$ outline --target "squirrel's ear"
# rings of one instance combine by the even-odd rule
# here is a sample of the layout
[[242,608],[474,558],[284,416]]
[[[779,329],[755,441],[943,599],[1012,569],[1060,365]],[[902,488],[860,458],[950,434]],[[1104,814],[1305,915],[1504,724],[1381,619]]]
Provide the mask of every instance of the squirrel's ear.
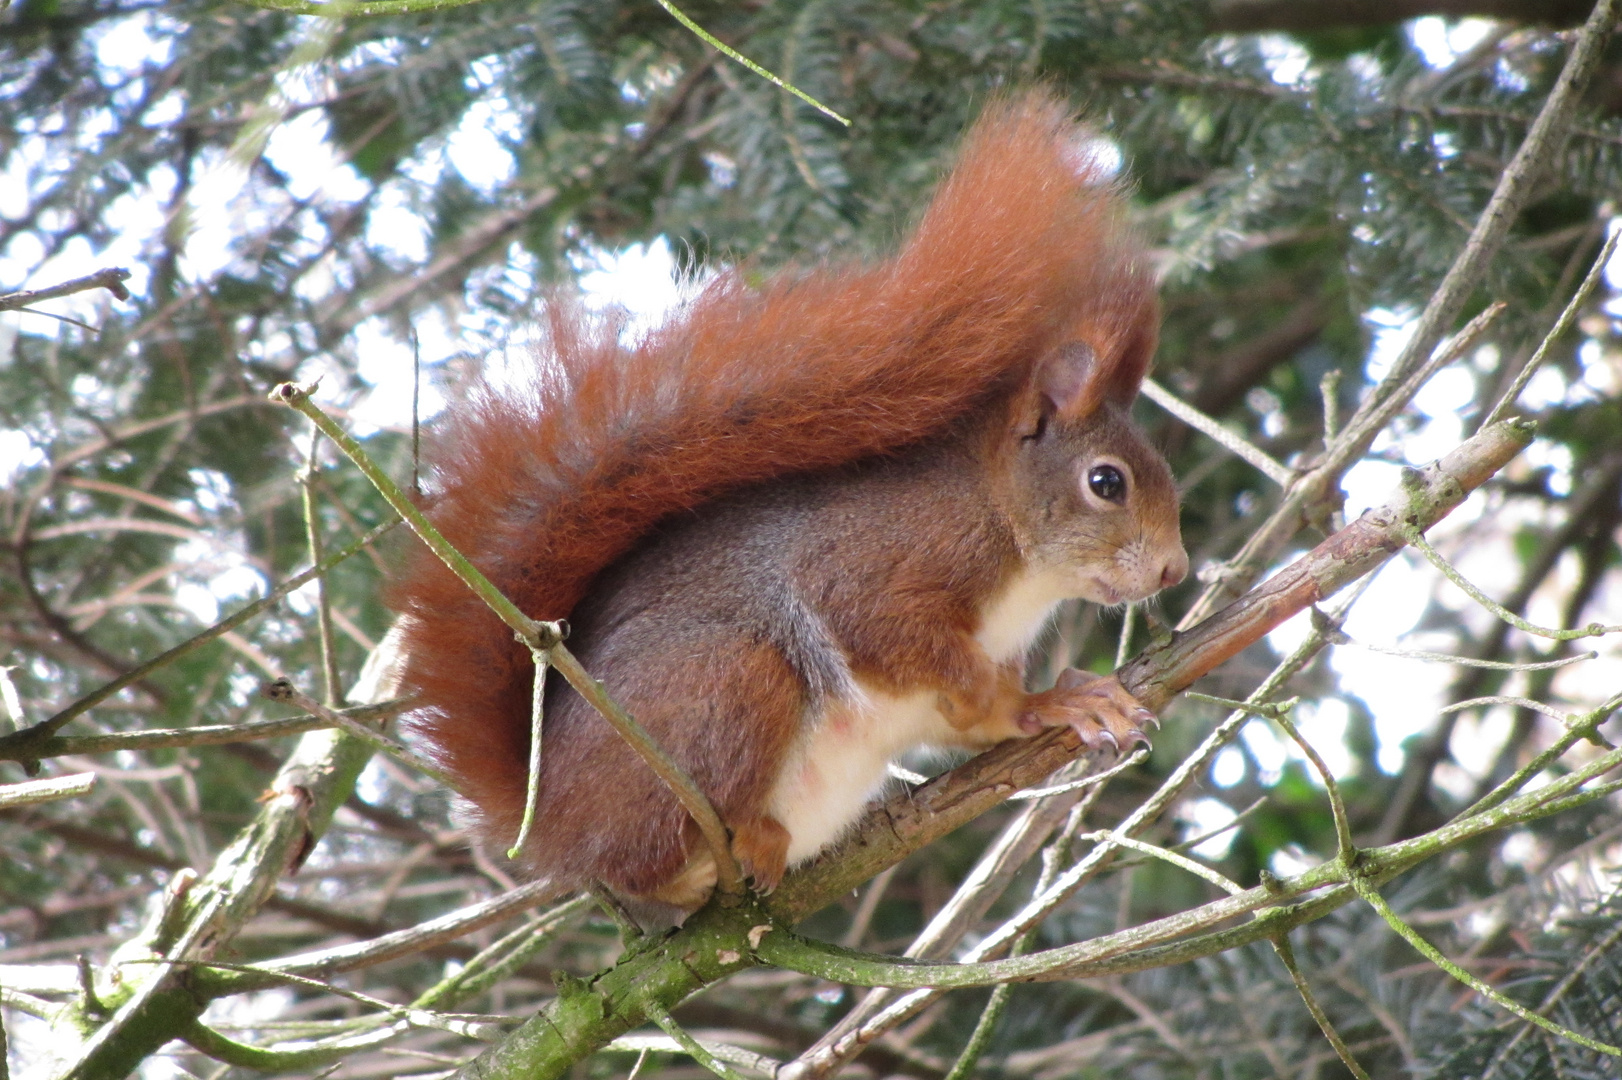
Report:
[[1104,388],[1097,386],[1101,373],[1095,351],[1087,343],[1072,341],[1055,348],[1040,361],[1036,375],[1036,384],[1043,410],[1066,416],[1081,416],[1092,411],[1102,397]]
[[1142,259],[1123,261],[1119,278],[1094,291],[1086,303],[1080,306],[1065,337],[1070,340],[1046,353],[1038,363],[1034,382],[1045,402],[1051,403],[1060,414],[1072,419],[1085,418],[1107,403],[1128,409],[1137,396],[1157,347],[1159,312],[1151,274]]
[[1129,406],[1138,394],[1151,362],[1157,345],[1157,323],[1152,319],[1144,319],[1135,323],[1119,347],[1119,357],[1107,374],[1108,386],[1103,389],[1102,397],[1124,408]]
[[1085,418],[1106,402],[1128,409],[1138,394],[1156,344],[1153,326],[1141,330],[1117,346],[1117,353],[1111,361],[1102,363],[1093,347],[1081,341],[1071,341],[1052,350],[1038,364],[1035,382],[1043,410],[1074,419]]

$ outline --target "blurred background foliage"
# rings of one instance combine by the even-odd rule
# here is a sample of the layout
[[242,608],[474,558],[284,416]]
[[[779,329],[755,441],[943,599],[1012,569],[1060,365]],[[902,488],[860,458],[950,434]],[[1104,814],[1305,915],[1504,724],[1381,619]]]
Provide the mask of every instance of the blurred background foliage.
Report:
[[[1347,6],[1263,0],[693,0],[685,9],[707,29],[854,121],[847,129],[715,54],[650,1],[498,0],[419,15],[327,21],[238,3],[16,0],[0,14],[0,289],[37,288],[113,263],[133,270],[129,303],[89,293],[39,306],[80,321],[0,314],[0,655],[30,723],[180,641],[308,563],[299,492],[309,433],[264,396],[280,380],[310,380],[398,477],[410,476],[414,356],[427,415],[475,369],[524,352],[547,294],[578,286],[642,319],[721,264],[758,268],[885,252],[921,206],[965,124],[995,89],[1043,79],[1064,90],[1114,147],[1163,275],[1166,319],[1156,378],[1285,461],[1307,461],[1322,442],[1325,374],[1341,416],[1353,407],[1445,271],[1558,73],[1584,2],[1481,2],[1480,18],[1445,22],[1417,0]],[[40,810],[0,812],[0,964],[104,957],[135,925],[143,900],[179,866],[206,867],[244,821],[287,743],[274,741],[51,761],[46,769],[101,772],[93,797]],[[1442,532],[1444,547],[1506,604],[1549,623],[1622,622],[1617,540],[1622,517],[1622,313],[1610,277],[1522,400],[1541,425],[1541,442]],[[1489,705],[1438,716],[1442,704],[1513,690],[1573,712],[1622,687],[1622,654],[1605,639],[1597,660],[1558,672],[1513,674],[1381,658],[1372,676],[1322,660],[1296,680],[1310,731],[1332,744],[1360,836],[1387,842],[1433,826],[1529,758],[1558,726],[1534,711]],[[983,1068],[989,1076],[1342,1076],[1271,953],[1245,950],[1181,968],[1103,983],[1020,987]],[[1556,1015],[1599,1038],[1617,1042],[1614,868],[1622,817],[1607,801],[1459,851],[1393,894],[1433,939],[1533,1005],[1576,965]],[[1496,400],[1588,270],[1622,193],[1622,49],[1614,43],[1575,128],[1472,305],[1509,301],[1487,344],[1454,366],[1376,445],[1352,501],[1452,446]],[[424,779],[375,762],[311,861],[236,942],[250,959],[404,925],[500,887],[504,872],[460,843],[444,794]],[[1601,1075],[1583,1052],[1525,1035],[1411,954],[1366,911],[1349,909],[1296,935],[1329,1010],[1375,1076]],[[313,593],[305,589],[238,631],[139,681],[68,732],[227,723],[274,713],[256,689],[275,674],[319,693]],[[1188,840],[1260,804],[1203,851],[1244,884],[1334,850],[1323,792],[1277,734],[1254,722],[1159,838]],[[1230,556],[1277,496],[1255,471],[1144,403],[1140,411],[1184,479],[1184,530],[1196,567]],[[716,989],[678,1015],[792,1057],[846,1008],[852,995],[789,973],[752,973]],[[903,864],[877,904],[826,911],[809,929],[877,948],[903,948],[1002,819],[996,814]],[[1369,621],[1424,647],[1506,661],[1552,655],[1408,564]],[[1206,885],[1151,863],[1089,886],[1048,929],[1056,943],[1204,900]],[[856,1070],[941,1076],[984,1000],[964,993],[873,1049]],[[388,545],[343,564],[329,580],[346,680],[390,623],[380,596]],[[470,1008],[528,1015],[554,967],[585,973],[612,958],[618,939],[592,921]],[[1212,707],[1179,704],[1143,775],[1123,777],[1097,802],[1093,821],[1112,825],[1212,724]],[[381,521],[383,503],[353,471],[322,455],[314,482],[329,547]],[[221,1025],[332,1021],[350,1007],[338,999],[279,990],[211,1013]],[[1069,611],[1056,647],[1096,668],[1114,660],[1118,617]],[[357,976],[354,988],[404,1001],[466,952],[452,950]],[[1209,679],[1213,692],[1243,696],[1286,645],[1275,637]],[[402,1058],[357,1055],[337,1075],[399,1075]],[[11,1010],[13,1066],[26,1071],[31,1019]],[[211,1074],[207,1061],[151,1062],[152,1075]],[[579,1075],[623,1075],[632,1059],[600,1054]],[[695,1075],[686,1058],[653,1058],[644,1074]],[[1199,588],[1190,581],[1159,604],[1173,620]],[[459,1055],[468,1049],[441,1033],[412,1045]]]

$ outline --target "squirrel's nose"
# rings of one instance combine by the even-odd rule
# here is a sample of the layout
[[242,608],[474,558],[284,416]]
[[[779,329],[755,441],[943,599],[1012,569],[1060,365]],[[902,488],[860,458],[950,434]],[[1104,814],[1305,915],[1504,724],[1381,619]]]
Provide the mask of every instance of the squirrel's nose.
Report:
[[1186,577],[1189,566],[1188,554],[1180,547],[1176,551],[1166,562],[1163,568],[1160,579],[1160,587],[1164,589],[1174,586],[1179,583]]

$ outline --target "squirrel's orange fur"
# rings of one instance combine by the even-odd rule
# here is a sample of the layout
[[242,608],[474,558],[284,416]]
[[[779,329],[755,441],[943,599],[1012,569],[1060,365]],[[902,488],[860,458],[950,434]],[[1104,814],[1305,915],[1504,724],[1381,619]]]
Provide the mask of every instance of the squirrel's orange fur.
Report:
[[[1131,398],[1153,351],[1156,322],[1152,282],[1144,258],[1121,230],[1117,195],[1060,104],[1042,92],[991,104],[965,141],[957,164],[899,254],[877,265],[817,269],[751,286],[737,274],[722,275],[672,321],[629,349],[564,306],[548,313],[549,340],[533,374],[518,389],[476,389],[432,437],[430,515],[441,531],[528,615],[542,619],[567,618],[598,575],[662,521],[737,489],[779,476],[855,462],[924,441],[1027,380],[1039,359],[1068,340],[1085,340],[1110,368],[1088,390],[1096,398]],[[391,603],[404,615],[405,688],[421,696],[412,721],[489,825],[510,843],[525,793],[532,661],[507,628],[437,560],[420,549],[392,587]]]

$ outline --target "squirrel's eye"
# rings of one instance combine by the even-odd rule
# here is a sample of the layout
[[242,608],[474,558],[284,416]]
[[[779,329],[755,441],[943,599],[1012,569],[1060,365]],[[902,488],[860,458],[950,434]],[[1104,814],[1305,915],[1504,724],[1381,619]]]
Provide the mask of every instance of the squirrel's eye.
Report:
[[1111,465],[1099,465],[1090,469],[1087,475],[1087,482],[1090,489],[1097,496],[1108,501],[1118,503],[1123,502],[1126,494],[1126,481],[1120,470]]

